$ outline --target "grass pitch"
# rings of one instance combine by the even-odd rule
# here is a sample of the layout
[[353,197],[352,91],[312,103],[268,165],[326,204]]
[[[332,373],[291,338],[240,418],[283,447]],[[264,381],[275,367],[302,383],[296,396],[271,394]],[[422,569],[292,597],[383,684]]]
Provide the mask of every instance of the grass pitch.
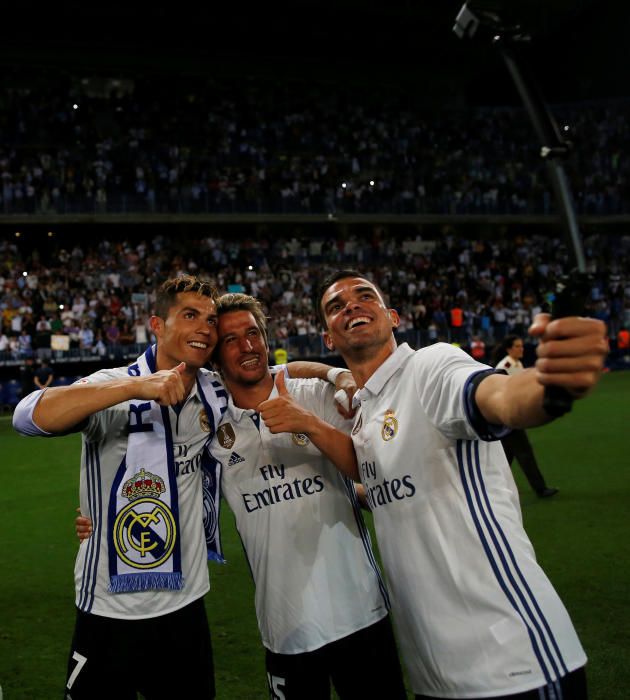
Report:
[[[567,417],[529,433],[547,483],[561,490],[553,499],[540,500],[533,495],[515,462],[514,473],[521,495],[524,522],[542,564],[566,604],[589,658],[588,673],[591,700],[626,700],[630,683],[630,546],[627,539],[630,510],[630,471],[627,434],[630,423],[630,371],[607,374],[589,400],[578,402]],[[73,563],[77,545],[74,530],[74,510],[78,503],[78,435],[54,439],[22,438],[13,432],[9,419],[0,417],[0,683],[6,700],[50,700],[61,697],[65,674],[66,657],[74,621]],[[212,590],[205,599],[213,635],[219,700],[261,700],[267,697],[263,656],[254,613],[253,587],[230,512],[222,509],[222,535],[228,566],[211,565]],[[182,640],[171,644],[169,653],[175,662],[186,657],[186,643]]]

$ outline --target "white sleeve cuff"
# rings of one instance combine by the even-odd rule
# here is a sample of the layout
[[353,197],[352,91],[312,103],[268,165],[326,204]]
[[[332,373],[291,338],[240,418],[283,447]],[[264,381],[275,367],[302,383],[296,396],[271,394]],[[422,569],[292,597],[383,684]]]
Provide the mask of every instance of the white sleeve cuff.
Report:
[[24,397],[18,404],[15,409],[13,416],[13,426],[16,431],[24,435],[31,436],[42,436],[49,437],[54,435],[43,430],[36,425],[33,419],[33,412],[45,390],[37,390]]
[[329,369],[327,373],[327,381],[334,385],[336,384],[336,380],[340,373],[349,372],[350,370],[343,368],[334,367]]

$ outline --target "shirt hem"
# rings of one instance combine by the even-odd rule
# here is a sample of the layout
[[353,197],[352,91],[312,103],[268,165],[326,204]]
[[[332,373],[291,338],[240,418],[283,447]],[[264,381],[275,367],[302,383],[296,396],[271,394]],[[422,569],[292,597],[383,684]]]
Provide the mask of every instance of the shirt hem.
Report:
[[79,606],[75,606],[82,612],[89,614],[115,619],[136,620],[156,618],[173,613],[202,598],[210,589],[210,585],[205,590],[197,595],[194,595],[181,601],[178,605],[171,607],[167,610],[162,610],[152,614],[146,614],[134,615],[127,611],[116,612],[96,610],[93,607],[90,611],[84,610]]
[[[503,687],[499,689],[485,689],[468,693],[460,690],[455,690],[449,694],[442,694],[437,690],[433,690],[425,688],[416,688],[412,686],[412,691],[414,694],[427,695],[438,698],[444,698],[444,700],[474,700],[478,698],[502,697],[508,695],[514,695],[527,692],[539,688],[544,688],[547,684],[543,676],[529,683],[517,686]],[[567,674],[585,666],[588,659],[584,654],[579,660],[567,665]]]
[[321,642],[314,645],[287,651],[276,648],[263,640],[263,646],[272,653],[277,654],[291,656],[315,651],[367,628],[381,621],[387,616],[389,611],[384,608],[381,616],[376,616],[371,620],[357,626],[352,630],[341,632],[327,640]]

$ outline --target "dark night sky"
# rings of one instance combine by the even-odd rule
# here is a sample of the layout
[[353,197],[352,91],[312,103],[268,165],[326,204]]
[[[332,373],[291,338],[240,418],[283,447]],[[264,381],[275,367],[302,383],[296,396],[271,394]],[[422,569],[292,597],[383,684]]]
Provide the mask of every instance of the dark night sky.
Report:
[[[333,2],[304,0],[244,3],[155,2],[113,1],[108,3],[62,2],[42,9],[29,1],[5,10],[6,17],[0,32],[0,62],[28,66],[59,64],[106,72],[169,67],[174,71],[189,69],[210,74],[224,66],[270,67],[277,72],[287,71],[304,75],[329,75],[348,80],[383,83],[394,80],[428,96],[460,92],[468,101],[495,102],[517,99],[499,56],[486,39],[458,40],[451,29],[462,2],[447,0],[337,0]],[[534,41],[527,60],[549,100],[578,100],[606,96],[626,96],[630,63],[625,46],[630,28],[630,12],[626,3],[615,0],[507,0],[494,3],[506,19],[514,18],[531,31]]]

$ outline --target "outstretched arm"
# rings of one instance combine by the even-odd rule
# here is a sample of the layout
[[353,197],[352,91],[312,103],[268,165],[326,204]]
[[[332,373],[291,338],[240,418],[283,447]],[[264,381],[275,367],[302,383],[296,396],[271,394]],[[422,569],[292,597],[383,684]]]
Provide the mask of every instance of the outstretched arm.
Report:
[[277,373],[275,383],[278,390],[279,396],[262,402],[257,409],[271,433],[289,432],[306,434],[321,452],[336,465],[339,470],[354,480],[359,480],[359,476],[356,458],[351,438],[297,403],[286,388],[283,373]]
[[494,424],[501,424],[514,428],[528,428],[547,423],[553,419],[543,408],[544,387],[549,386],[559,386],[564,388],[576,399],[586,396],[596,384],[601,374],[608,349],[605,324],[595,319],[570,317],[552,320],[548,314],[538,314],[529,330],[529,334],[540,339],[535,367],[509,376],[494,374],[488,376],[479,384],[475,397],[477,406],[487,421]]
[[[150,375],[139,377],[127,377],[99,383],[81,383],[68,386],[49,388],[42,392],[32,414],[33,420],[37,427],[48,433],[61,433],[70,431],[82,423],[94,413],[131,399],[143,399],[156,401],[161,405],[173,405],[183,400],[185,396],[182,375],[186,366],[184,362],[170,370],[162,370]],[[17,405],[14,417],[14,426],[18,429],[23,412],[30,410],[33,400],[26,397]]]

